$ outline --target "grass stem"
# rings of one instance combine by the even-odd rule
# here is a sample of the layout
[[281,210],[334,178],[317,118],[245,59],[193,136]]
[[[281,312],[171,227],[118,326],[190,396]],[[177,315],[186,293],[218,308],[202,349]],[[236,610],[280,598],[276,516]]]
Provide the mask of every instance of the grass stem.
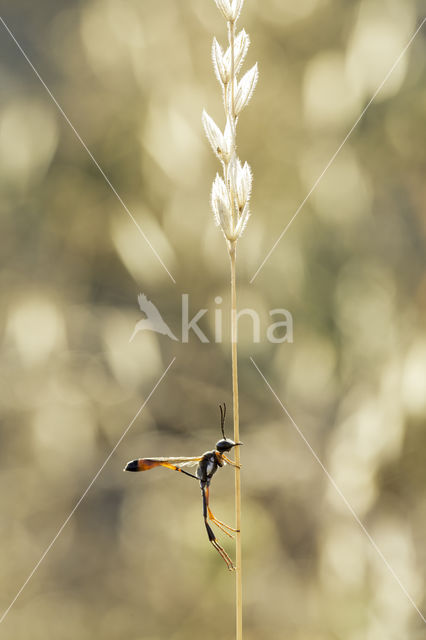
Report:
[[[236,243],[231,243],[229,248],[231,267],[231,332],[232,354],[232,375],[233,407],[234,441],[239,443],[239,404],[238,385],[237,320],[236,283]],[[242,558],[241,535],[241,485],[240,458],[240,448],[235,446],[235,460],[238,466],[235,469],[235,517],[237,533],[236,534],[236,569],[235,573],[236,581],[236,640],[242,640]]]
[[[225,238],[231,265],[231,332],[234,441],[239,442],[238,348],[237,327],[236,245],[243,232],[249,217],[249,202],[252,185],[252,175],[250,167],[246,161],[243,165],[237,155],[236,137],[237,123],[242,109],[246,107],[254,91],[258,77],[257,63],[238,80],[238,75],[248,50],[250,39],[243,28],[236,34],[236,24],[242,8],[244,0],[215,0],[217,6],[226,20],[228,33],[228,47],[224,50],[216,39],[213,39],[212,55],[213,64],[217,79],[221,87],[225,114],[225,126],[223,130],[218,126],[204,109],[202,119],[205,131],[213,151],[222,165],[223,177],[217,173],[213,183],[211,195],[211,205],[216,223],[222,231]],[[242,557],[241,534],[241,492],[240,449],[237,445],[235,449],[235,504],[236,552],[235,572],[236,580],[236,640],[242,640]]]

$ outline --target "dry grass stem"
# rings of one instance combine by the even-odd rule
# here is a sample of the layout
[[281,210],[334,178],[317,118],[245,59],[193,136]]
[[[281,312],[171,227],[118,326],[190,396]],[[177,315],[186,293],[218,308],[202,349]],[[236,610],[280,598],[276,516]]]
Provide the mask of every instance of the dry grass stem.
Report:
[[[244,29],[236,33],[236,24],[242,8],[244,0],[214,0],[227,22],[228,46],[224,51],[216,38],[213,39],[212,58],[216,76],[221,87],[225,117],[225,124],[223,131],[204,110],[202,118],[206,134],[214,152],[222,166],[222,175],[217,174],[213,182],[211,197],[211,205],[216,223],[224,234],[230,259],[231,271],[231,322],[234,441],[239,442],[239,410],[238,387],[237,342],[237,297],[236,274],[236,245],[243,232],[249,217],[249,202],[252,185],[252,173],[247,161],[243,165],[237,155],[236,134],[239,115],[250,100],[257,82],[258,70],[256,64],[238,80],[238,75],[248,50],[250,40]],[[236,447],[235,458],[238,466],[235,470],[235,479],[236,543],[236,640],[242,640],[242,572],[241,549],[241,497],[240,450]]]

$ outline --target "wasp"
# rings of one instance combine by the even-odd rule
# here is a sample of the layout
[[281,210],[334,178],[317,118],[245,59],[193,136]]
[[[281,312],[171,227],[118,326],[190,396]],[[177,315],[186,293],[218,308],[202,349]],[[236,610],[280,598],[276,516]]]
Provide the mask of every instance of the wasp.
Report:
[[[227,464],[239,468],[237,464],[226,455],[236,446],[241,446],[243,442],[235,442],[225,436],[224,430],[226,411],[226,406],[224,402],[223,406],[219,404],[220,412],[222,439],[217,442],[214,450],[208,451],[197,457],[167,457],[141,458],[130,461],[125,466],[124,471],[137,472],[150,470],[156,467],[164,467],[182,473],[199,481],[202,496],[203,518],[209,540],[225,562],[228,569],[234,571],[235,567],[230,557],[219,543],[209,523],[213,523],[227,535],[232,538],[233,536],[231,532],[238,533],[239,531],[217,519],[213,514],[209,506],[210,496],[210,484],[213,476],[219,467],[223,467]],[[184,468],[198,465],[195,474],[188,472]]]

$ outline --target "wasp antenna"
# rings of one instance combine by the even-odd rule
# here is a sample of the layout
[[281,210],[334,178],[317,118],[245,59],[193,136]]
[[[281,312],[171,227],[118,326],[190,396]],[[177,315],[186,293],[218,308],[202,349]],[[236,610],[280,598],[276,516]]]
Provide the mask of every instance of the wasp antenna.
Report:
[[219,405],[220,409],[221,417],[221,429],[224,440],[226,437],[224,431],[224,427],[226,412],[226,405],[227,404],[223,403],[223,408],[222,405]]

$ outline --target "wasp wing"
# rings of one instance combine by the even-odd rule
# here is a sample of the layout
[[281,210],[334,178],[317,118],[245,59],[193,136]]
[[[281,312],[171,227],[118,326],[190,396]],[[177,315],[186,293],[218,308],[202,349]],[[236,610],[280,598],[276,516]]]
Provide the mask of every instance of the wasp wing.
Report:
[[197,457],[159,457],[144,459],[142,460],[160,463],[166,462],[180,467],[183,466],[194,466],[198,464],[201,460],[202,456]]
[[202,460],[202,455],[197,457],[166,457],[142,458],[128,462],[124,470],[133,471],[143,471],[151,469],[158,466],[163,466],[169,468],[177,468],[195,466]]

